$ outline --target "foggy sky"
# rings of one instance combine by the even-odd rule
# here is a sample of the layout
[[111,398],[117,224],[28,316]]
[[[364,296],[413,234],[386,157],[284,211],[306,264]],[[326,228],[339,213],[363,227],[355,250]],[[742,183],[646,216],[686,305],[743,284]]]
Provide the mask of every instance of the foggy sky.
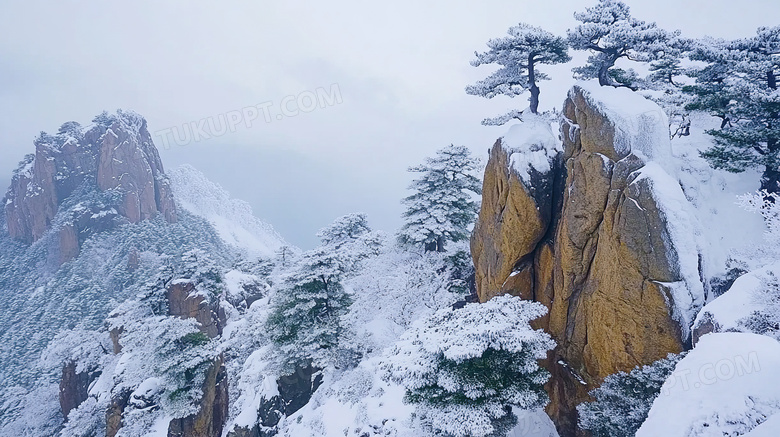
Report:
[[[562,34],[576,23],[571,13],[593,3],[570,0],[413,1],[377,2],[342,0],[328,2],[208,1],[54,2],[3,0],[0,7],[0,183],[4,189],[17,162],[33,150],[32,140],[42,130],[53,132],[65,121],[74,120],[86,124],[102,110],[131,109],[145,116],[152,133],[262,104],[272,112],[270,123],[261,118],[212,139],[167,147],[155,136],[166,169],[189,162],[236,196],[251,203],[256,215],[270,223],[290,242],[307,248],[316,244],[315,232],[341,214],[364,211],[375,228],[393,232],[400,224],[401,204],[411,177],[405,170],[449,143],[466,145],[481,157],[507,127],[481,127],[480,119],[527,106],[526,98],[489,100],[464,94],[463,87],[486,76],[493,69],[470,67],[474,51],[482,51],[488,38],[503,36],[508,27],[522,21]],[[627,0],[635,16],[692,37],[707,35],[729,38],[751,36],[757,27],[779,25],[780,5],[774,0],[750,0],[737,3],[724,0]],[[291,116],[281,116],[281,101],[335,85],[341,93],[341,102]],[[545,69],[556,81],[542,83],[541,108],[559,107],[571,82],[570,66]]]

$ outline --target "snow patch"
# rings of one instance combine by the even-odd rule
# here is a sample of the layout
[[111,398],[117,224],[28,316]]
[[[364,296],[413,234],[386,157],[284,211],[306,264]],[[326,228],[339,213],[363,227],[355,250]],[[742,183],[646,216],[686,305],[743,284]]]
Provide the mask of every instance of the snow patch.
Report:
[[780,376],[775,369],[780,368],[780,343],[769,337],[748,333],[720,333],[704,336],[692,351],[678,363],[673,373],[664,384],[660,395],[654,402],[647,419],[637,433],[636,437],[704,437],[748,435],[755,436],[780,435]]
[[558,153],[562,151],[561,141],[553,133],[549,120],[537,115],[525,114],[521,123],[513,125],[501,139],[501,143],[508,153],[510,160],[510,166],[517,174],[524,184],[530,184],[530,174],[531,170],[544,174],[548,173],[552,168],[552,164]]
[[667,160],[671,155],[670,136],[668,119],[664,111],[655,103],[626,88],[616,88],[608,86],[600,86],[595,80],[585,82],[578,82],[570,92],[570,96],[578,88],[582,90],[583,96],[591,107],[596,109],[610,121],[615,129],[614,147],[617,153],[623,156],[633,153],[646,161],[655,160]]
[[766,302],[762,295],[769,281],[777,282],[777,277],[780,272],[780,261],[766,267],[747,273],[736,280],[726,293],[704,306],[695,321],[694,327],[705,322],[707,312],[711,315],[720,327],[721,331],[742,331],[745,329],[739,325],[739,321],[757,311],[770,308],[770,304]]

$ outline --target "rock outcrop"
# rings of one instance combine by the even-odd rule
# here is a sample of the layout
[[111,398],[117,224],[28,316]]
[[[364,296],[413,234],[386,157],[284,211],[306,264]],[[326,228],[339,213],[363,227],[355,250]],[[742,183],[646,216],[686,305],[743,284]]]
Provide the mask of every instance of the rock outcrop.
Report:
[[691,220],[685,216],[670,218],[666,203],[671,202],[682,209],[686,201],[678,183],[653,161],[668,155],[669,141],[665,117],[658,107],[627,90],[591,89],[585,85],[573,87],[564,106],[564,121],[561,128],[563,147],[560,167],[553,160],[539,171],[524,173],[506,162],[513,151],[501,140],[492,148],[484,182],[482,210],[472,238],[472,251],[477,272],[478,293],[482,302],[498,294],[509,293],[544,303],[551,311],[537,326],[548,331],[559,344],[545,363],[553,376],[547,386],[551,401],[547,409],[562,435],[578,436],[576,405],[588,399],[587,392],[598,386],[607,375],[661,359],[671,352],[681,352],[690,341],[690,326],[694,313],[704,302],[704,287],[698,273],[699,260],[695,238],[679,228]]
[[203,393],[200,403],[199,411],[195,414],[179,419],[175,419],[170,422],[168,430],[168,437],[209,437],[220,436],[228,415],[228,387],[227,372],[221,357],[213,363],[207,372],[203,387]]
[[278,394],[268,399],[262,398],[257,413],[257,423],[250,427],[237,426],[230,430],[227,437],[271,437],[278,434],[277,426],[282,418],[293,414],[305,406],[310,400],[315,391],[319,388],[323,381],[321,371],[311,365],[297,366],[293,374],[283,376],[277,379],[276,383]]
[[[205,380],[202,387],[203,394],[200,401],[198,412],[184,418],[171,420],[168,431],[168,437],[210,437],[220,435],[227,419],[229,406],[227,373],[224,363],[224,357],[220,356],[211,365],[207,371]],[[186,319],[193,318],[199,322],[199,330],[211,339],[221,335],[226,321],[225,313],[216,297],[210,298],[203,291],[199,291],[196,284],[191,281],[179,280],[170,284],[166,292],[169,315]]]
[[[224,356],[220,355],[207,368],[204,381],[201,387],[202,395],[198,404],[198,411],[186,417],[171,420],[168,427],[168,437],[210,437],[222,435],[228,416],[229,398],[229,388]],[[199,331],[210,339],[220,336],[226,323],[226,315],[220,304],[220,299],[201,287],[198,279],[178,279],[168,283],[165,290],[168,315],[185,319],[195,319],[199,324]],[[106,412],[107,437],[115,436],[122,427],[123,416],[131,400],[132,391],[124,390],[113,398]],[[120,327],[113,327],[109,332],[114,355],[122,352],[122,335],[126,332]]]
[[[556,179],[560,179],[560,152],[549,156],[550,166],[540,171],[532,166],[527,172],[528,183],[522,182],[520,171],[516,171],[511,161],[514,154],[521,154],[528,151],[514,149],[507,139],[501,137],[490,150],[490,157],[484,174],[484,188],[480,216],[473,233],[471,249],[475,264],[477,289],[481,300],[485,301],[498,294],[509,293],[523,293],[524,298],[533,299],[533,256],[539,243],[548,232],[552,219]],[[557,141],[550,131],[547,138],[535,138],[531,147],[546,147],[550,141]],[[533,126],[518,126],[529,129],[550,129],[542,126],[541,119]]]
[[87,399],[89,386],[93,382],[100,376],[100,372],[90,371],[77,372],[77,363],[71,361],[66,363],[63,367],[61,379],[59,387],[59,401],[62,413],[66,420],[69,413]]
[[26,157],[15,172],[5,198],[5,210],[9,234],[16,239],[30,244],[40,239],[53,225],[63,203],[76,191],[92,188],[113,195],[111,202],[116,205],[82,205],[70,211],[70,217],[64,217],[59,224],[60,261],[66,261],[78,254],[79,246],[90,234],[108,228],[119,218],[135,223],[161,214],[170,222],[176,221],[176,208],[159,156],[143,118],[132,112],[119,111],[114,115],[102,114],[94,119],[94,125],[85,131],[77,122],[64,123],[56,135],[42,133],[35,141],[35,154]]
[[196,290],[196,284],[190,281],[180,280],[172,283],[168,288],[166,292],[169,314],[183,319],[194,318],[200,325],[199,330],[210,338],[214,338],[222,334],[222,329],[226,322],[226,314],[219,304],[218,299],[210,299],[204,293]]

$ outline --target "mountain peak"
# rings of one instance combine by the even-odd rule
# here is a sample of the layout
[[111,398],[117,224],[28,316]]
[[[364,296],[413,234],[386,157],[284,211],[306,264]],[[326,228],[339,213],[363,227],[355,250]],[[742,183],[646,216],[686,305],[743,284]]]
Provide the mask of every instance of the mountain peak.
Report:
[[93,119],[93,124],[85,128],[75,121],[65,122],[54,135],[43,132],[34,140],[35,154],[27,155],[15,172],[6,196],[5,209],[9,234],[14,238],[29,244],[35,242],[51,229],[62,204],[81,187],[91,184],[98,192],[111,194],[116,203],[103,211],[84,210],[79,216],[73,215],[63,220],[60,227],[61,260],[65,261],[78,253],[79,245],[95,227],[90,224],[91,218],[111,216],[111,223],[104,223],[97,228],[104,228],[117,219],[135,223],[161,214],[168,222],[175,222],[177,217],[175,203],[157,150],[147,129],[146,119],[132,111],[117,110],[113,115],[105,111]]

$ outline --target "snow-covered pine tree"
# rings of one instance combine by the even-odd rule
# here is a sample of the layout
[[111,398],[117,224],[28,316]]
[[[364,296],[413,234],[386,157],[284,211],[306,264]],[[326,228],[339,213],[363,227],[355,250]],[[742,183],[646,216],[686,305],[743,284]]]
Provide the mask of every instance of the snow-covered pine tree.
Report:
[[716,45],[700,53],[702,59],[710,63],[711,70],[723,73],[722,81],[704,82],[705,86],[723,89],[720,93],[712,97],[701,96],[716,110],[721,110],[720,105],[724,105],[725,122],[721,129],[708,130],[716,144],[702,154],[714,167],[734,172],[741,172],[749,168],[762,168],[761,189],[771,193],[780,193],[780,93],[778,89],[778,75],[780,71],[780,26],[772,28],[760,27],[756,36],[728,42],[716,41]]
[[275,253],[275,261],[277,265],[281,268],[286,268],[295,262],[295,261],[299,255],[299,251],[298,249],[288,245],[282,245]]
[[[476,57],[470,64],[475,67],[487,64],[499,64],[501,68],[486,78],[466,88],[466,93],[491,98],[500,95],[514,97],[530,91],[530,111],[534,114],[538,113],[540,91],[538,81],[550,79],[547,75],[537,69],[539,65],[550,65],[568,62],[571,58],[568,54],[568,45],[565,39],[537,27],[521,23],[508,29],[506,37],[492,39],[487,42],[489,50],[483,53],[475,53]],[[514,118],[519,118],[520,111],[514,111],[496,118],[483,120],[484,125],[502,125]]]
[[691,40],[675,36],[668,45],[668,50],[658,54],[657,59],[651,62],[649,66],[650,74],[644,79],[634,83],[644,90],[643,94],[661,106],[668,115],[671,138],[686,136],[690,134],[690,110],[686,107],[692,100],[692,96],[684,91],[685,84],[689,82],[695,69],[683,67],[682,59],[693,50],[695,43]]
[[447,436],[468,437],[498,436],[507,431],[506,426],[514,417],[511,408],[534,409],[543,407],[549,401],[542,385],[549,379],[549,374],[538,366],[538,360],[546,358],[547,352],[556,345],[548,334],[531,328],[528,322],[546,314],[547,309],[541,304],[524,300],[504,294],[483,304],[469,304],[461,309],[442,309],[429,318],[419,322],[406,332],[384,358],[382,365],[386,372],[385,378],[402,385],[407,389],[405,400],[416,405],[417,414],[425,427]]
[[421,173],[420,177],[414,180],[410,187],[415,193],[401,201],[407,208],[403,215],[405,221],[398,235],[399,242],[406,246],[423,246],[425,250],[443,252],[447,242],[456,242],[466,240],[469,236],[469,227],[474,221],[478,212],[478,204],[472,196],[481,194],[481,181],[473,175],[479,166],[479,159],[471,156],[469,149],[463,146],[450,145],[438,151],[435,157],[426,159],[424,164],[409,168],[410,172]]
[[594,437],[633,437],[645,420],[654,400],[659,394],[664,383],[674,370],[675,366],[682,358],[684,354],[669,354],[667,357],[648,365],[636,368],[629,373],[621,372],[608,376],[600,387],[589,393],[596,401],[579,404],[577,408],[580,417],[579,422],[582,429],[590,431]]
[[333,224],[321,230],[318,234],[322,242],[321,246],[303,253],[278,286],[266,324],[269,337],[279,350],[281,359],[282,372],[289,374],[299,367],[314,366],[321,369],[336,362],[341,354],[338,341],[345,330],[341,318],[347,312],[352,302],[351,294],[342,286],[344,277],[355,270],[360,262],[370,256],[377,254],[381,248],[383,237],[369,228],[365,214],[350,214],[336,220]]
[[731,100],[738,97],[730,95],[732,91],[727,85],[726,80],[732,73],[727,61],[728,53],[724,48],[728,42],[707,37],[696,42],[695,46],[688,55],[691,60],[707,63],[703,67],[691,70],[688,74],[696,79],[695,84],[683,86],[683,91],[691,96],[691,100],[686,106],[686,110],[706,112],[713,116],[721,119],[721,129],[727,126],[729,122],[728,106]]
[[586,8],[584,12],[578,12],[573,15],[581,24],[567,32],[569,44],[573,49],[586,50],[592,53],[585,66],[574,69],[575,77],[582,79],[597,78],[602,86],[625,86],[633,89],[637,74],[632,70],[623,70],[614,66],[619,59],[647,62],[658,59],[670,50],[670,45],[679,37],[680,31],[668,32],[660,28],[654,23],[647,23],[631,16],[629,7],[621,0],[599,0],[595,6]]

